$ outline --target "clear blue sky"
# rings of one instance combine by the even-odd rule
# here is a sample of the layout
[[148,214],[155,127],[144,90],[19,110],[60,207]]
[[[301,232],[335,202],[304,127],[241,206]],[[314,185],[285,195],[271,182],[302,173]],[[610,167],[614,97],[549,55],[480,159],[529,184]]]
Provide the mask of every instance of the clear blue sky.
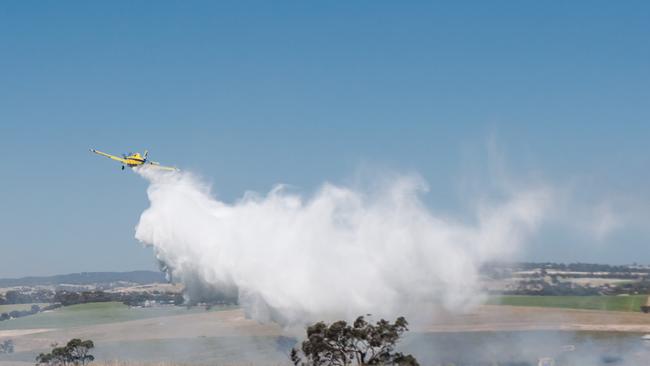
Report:
[[214,184],[216,193],[225,200],[234,200],[246,190],[266,191],[280,181],[313,191],[322,181],[345,182],[366,166],[403,172],[417,172],[430,182],[432,192],[426,199],[434,208],[454,212],[462,204],[456,186],[467,165],[482,165],[485,143],[494,135],[513,173],[535,171],[552,182],[578,184],[585,201],[594,202],[605,196],[632,203],[629,219],[637,223],[594,244],[586,236],[550,229],[532,243],[528,259],[565,261],[650,262],[649,235],[642,223],[649,205],[650,77],[650,2],[589,1],[551,2],[529,1],[425,2],[373,1],[243,1],[221,2],[141,1],[7,1],[0,4],[0,212],[0,277],[98,270],[154,269],[152,254],[133,239],[134,227],[147,203],[144,180],[86,151],[90,147],[118,153],[148,148],[156,160],[197,172]]

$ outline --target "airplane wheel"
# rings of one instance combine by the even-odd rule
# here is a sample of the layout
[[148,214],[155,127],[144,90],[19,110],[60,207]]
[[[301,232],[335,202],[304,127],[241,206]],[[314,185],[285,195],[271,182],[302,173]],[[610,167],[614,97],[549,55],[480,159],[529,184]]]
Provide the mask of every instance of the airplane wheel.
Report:
[[123,166],[120,168],[123,170],[126,168]]

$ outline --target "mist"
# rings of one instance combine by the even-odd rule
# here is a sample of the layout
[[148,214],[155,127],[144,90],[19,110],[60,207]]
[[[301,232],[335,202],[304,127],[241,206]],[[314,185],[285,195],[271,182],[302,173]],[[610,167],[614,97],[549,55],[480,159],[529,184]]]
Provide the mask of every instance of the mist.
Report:
[[[642,342],[638,334],[618,333],[544,331],[517,331],[513,332],[410,333],[400,346],[404,351],[416,354],[421,364],[438,365],[468,365],[477,366],[500,365],[517,366],[530,365],[605,365],[636,366],[647,365],[650,354],[650,347]],[[542,363],[541,359],[553,359],[553,362]]]
[[535,234],[544,220],[552,195],[542,184],[502,194],[500,200],[479,200],[469,220],[433,211],[421,200],[427,189],[426,182],[416,175],[396,176],[378,189],[367,190],[325,183],[312,195],[298,194],[279,184],[264,195],[247,191],[241,199],[231,203],[220,201],[211,192],[211,187],[189,172],[168,173],[149,169],[137,169],[138,173],[151,183],[147,190],[150,206],[142,214],[135,235],[138,240],[153,247],[158,259],[170,269],[175,280],[186,284],[188,300],[218,292],[235,294],[249,317],[261,321],[273,321],[285,326],[300,325],[313,321],[339,318],[350,319],[363,314],[392,318],[403,315],[416,320],[424,307],[438,306],[448,311],[462,311],[482,302],[478,270],[485,261],[509,259],[519,251],[530,236]]

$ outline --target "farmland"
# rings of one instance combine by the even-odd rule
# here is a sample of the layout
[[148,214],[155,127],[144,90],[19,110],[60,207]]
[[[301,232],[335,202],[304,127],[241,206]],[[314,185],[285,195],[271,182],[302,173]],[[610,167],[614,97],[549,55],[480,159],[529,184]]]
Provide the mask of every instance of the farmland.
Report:
[[616,296],[538,296],[510,295],[508,296],[498,296],[492,297],[488,300],[488,304],[497,305],[524,306],[546,307],[576,309],[617,311],[640,312],[640,306],[645,304],[648,296],[644,295]]
[[173,306],[165,306],[150,308],[131,308],[120,303],[112,302],[105,303],[93,303],[76,305],[65,307],[49,312],[40,313],[35,315],[0,322],[0,330],[17,329],[62,328],[67,328],[119,322],[177,315],[205,312],[204,308],[189,308]]

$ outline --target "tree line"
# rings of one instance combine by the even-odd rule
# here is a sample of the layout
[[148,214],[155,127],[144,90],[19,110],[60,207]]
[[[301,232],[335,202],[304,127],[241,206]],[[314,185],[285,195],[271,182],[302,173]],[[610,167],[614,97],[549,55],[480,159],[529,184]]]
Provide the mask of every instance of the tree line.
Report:
[[30,309],[26,310],[15,310],[13,311],[0,313],[0,321],[3,321],[15,318],[19,318],[22,317],[36,314],[43,311],[53,310],[58,308],[62,306],[61,304],[53,304],[42,307],[38,305],[32,305]]
[[94,302],[122,302],[127,305],[132,306],[136,306],[140,305],[146,301],[153,301],[161,303],[181,305],[184,300],[182,294],[171,292],[160,292],[156,291],[148,292],[124,292],[84,291],[69,291],[65,290],[53,291],[48,290],[26,291],[11,290],[6,292],[4,296],[0,295],[0,305],[17,304],[48,303],[58,303],[64,306]]

